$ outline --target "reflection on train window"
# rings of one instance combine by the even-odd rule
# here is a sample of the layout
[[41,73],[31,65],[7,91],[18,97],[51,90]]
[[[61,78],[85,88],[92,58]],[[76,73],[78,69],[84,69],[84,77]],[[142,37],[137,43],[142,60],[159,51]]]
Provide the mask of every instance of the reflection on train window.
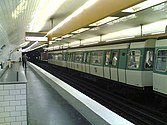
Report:
[[48,59],[53,59],[53,54],[49,53],[51,54],[48,54]]
[[[62,53],[60,53],[57,55],[56,55],[55,59],[56,58],[61,61],[62,59]],[[57,56],[58,56],[58,57],[57,58]]]
[[105,53],[105,66],[108,66],[110,61],[110,53],[112,52],[108,51]]
[[86,57],[87,53],[83,53],[83,63],[86,63],[87,62]]
[[156,61],[157,60],[156,66],[156,70],[159,71],[165,72],[167,69],[167,50],[159,50],[158,53]]
[[75,62],[77,62],[81,63],[82,61],[82,52],[78,52],[76,53],[75,54]]
[[67,53],[67,61],[70,61],[71,55],[70,53]]
[[113,52],[112,57],[112,66],[117,66],[118,56],[118,52]]
[[141,54],[140,50],[130,50],[128,56],[128,68],[134,69],[138,69],[140,64],[140,58]]
[[62,56],[62,60],[65,61],[66,61],[66,53],[63,53]]
[[148,50],[146,53],[145,66],[146,69],[149,69],[153,67],[153,51],[152,50]]
[[90,63],[90,59],[91,53],[89,52],[88,51],[86,59],[86,63]]
[[91,64],[100,65],[104,64],[103,63],[103,51],[95,51],[97,52],[92,52],[91,57]]

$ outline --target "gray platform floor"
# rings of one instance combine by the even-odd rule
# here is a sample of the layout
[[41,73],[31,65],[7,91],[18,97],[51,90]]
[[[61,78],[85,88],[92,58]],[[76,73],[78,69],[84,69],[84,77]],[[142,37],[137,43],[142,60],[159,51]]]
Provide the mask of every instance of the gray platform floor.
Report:
[[92,125],[78,112],[65,100],[48,84],[39,76],[32,69],[28,67],[25,72],[26,72],[26,74],[28,82],[27,86],[28,90],[28,118],[29,125]]
[[[25,75],[24,70],[22,66],[22,65],[21,61],[20,63],[16,63],[12,64],[12,67],[7,69],[0,79],[0,84],[2,82],[3,83],[18,82],[27,82]],[[18,71],[18,75],[17,73]]]

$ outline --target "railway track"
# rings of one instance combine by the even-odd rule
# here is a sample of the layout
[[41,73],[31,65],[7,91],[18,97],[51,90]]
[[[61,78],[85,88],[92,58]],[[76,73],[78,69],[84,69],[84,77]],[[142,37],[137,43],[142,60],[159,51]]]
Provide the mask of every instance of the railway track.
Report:
[[125,98],[115,94],[114,93],[110,91],[106,91],[106,90],[97,86],[96,85],[95,83],[86,81],[77,77],[74,77],[66,72],[60,70],[60,69],[44,63],[43,63],[36,64],[41,67],[57,77],[61,79],[72,86],[88,96],[92,98],[108,108],[125,118],[137,125],[167,125],[167,121],[164,117],[164,114],[153,109],[131,101],[131,100]]

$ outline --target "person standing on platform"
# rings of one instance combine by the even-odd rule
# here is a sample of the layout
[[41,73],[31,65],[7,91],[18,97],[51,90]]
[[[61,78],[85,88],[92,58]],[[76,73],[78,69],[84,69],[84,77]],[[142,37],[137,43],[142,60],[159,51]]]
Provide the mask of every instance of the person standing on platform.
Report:
[[28,58],[26,54],[24,54],[22,58],[23,66],[25,68],[26,68],[27,62],[27,58]]

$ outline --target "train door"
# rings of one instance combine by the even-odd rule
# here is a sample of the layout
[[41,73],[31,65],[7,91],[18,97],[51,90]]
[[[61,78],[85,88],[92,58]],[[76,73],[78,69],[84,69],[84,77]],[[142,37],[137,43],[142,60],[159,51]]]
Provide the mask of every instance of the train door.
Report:
[[103,60],[104,56],[104,51],[94,51],[92,52],[91,53],[90,68],[90,73],[97,76],[103,77],[103,66],[104,58]]
[[142,61],[143,55],[143,49],[138,49],[138,48],[136,49],[130,49],[128,53],[127,68],[126,72],[127,84],[137,86],[142,87],[142,70],[141,72],[142,67],[141,63],[143,60]]
[[72,68],[70,66],[71,62],[70,60],[71,56],[71,53],[67,53],[67,68]]
[[167,79],[167,47],[163,47],[166,46],[166,42],[167,40],[165,39],[161,39],[163,40],[157,40],[156,47],[155,55],[154,66],[153,81],[153,90],[160,93],[165,95],[166,97],[167,93],[167,81],[166,83]]
[[75,57],[75,53],[71,53],[71,69],[75,69],[75,64],[74,63]]
[[87,58],[86,60],[87,54],[87,52],[83,52],[83,72],[86,72],[86,64]]
[[126,72],[127,58],[127,54],[128,50],[126,49],[121,49],[119,53],[119,59],[118,70],[119,82],[126,83]]
[[113,80],[118,81],[119,77],[118,79],[118,62],[119,50],[113,50],[111,53],[111,69],[110,67],[111,73],[111,80]]
[[86,52],[85,65],[85,71],[86,73],[90,73],[90,62],[91,52]]
[[83,69],[82,59],[83,53],[84,52],[76,52],[75,55],[75,63],[74,61],[75,66],[75,70],[80,71],[84,70]]
[[111,51],[109,50],[107,51],[105,51],[104,59],[105,57],[104,62],[104,78],[110,79],[110,56],[111,58],[110,54],[111,56]]

